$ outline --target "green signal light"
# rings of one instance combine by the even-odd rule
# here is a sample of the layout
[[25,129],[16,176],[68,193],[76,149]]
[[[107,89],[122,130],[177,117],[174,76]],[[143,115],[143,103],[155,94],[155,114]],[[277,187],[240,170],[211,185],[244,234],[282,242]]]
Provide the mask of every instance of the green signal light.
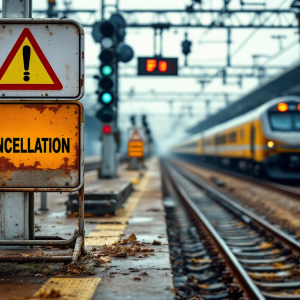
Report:
[[113,68],[109,65],[105,65],[101,67],[101,73],[105,76],[110,76],[113,72]]
[[102,95],[102,99],[103,103],[109,104],[112,100],[112,95],[109,93],[105,93]]

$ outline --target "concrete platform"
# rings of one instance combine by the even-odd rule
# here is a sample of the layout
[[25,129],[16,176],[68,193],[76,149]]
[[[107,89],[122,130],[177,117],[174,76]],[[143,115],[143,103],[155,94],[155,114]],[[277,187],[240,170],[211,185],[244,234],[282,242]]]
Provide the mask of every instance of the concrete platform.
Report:
[[[173,288],[173,279],[170,261],[164,209],[162,199],[159,168],[156,158],[147,162],[147,170],[142,173],[135,171],[127,171],[125,165],[121,166],[119,170],[120,179],[133,181],[135,189],[115,216],[109,216],[97,217],[90,214],[85,217],[86,245],[90,257],[81,263],[86,265],[92,263],[93,274],[82,273],[76,276],[60,271],[50,275],[45,275],[39,268],[42,264],[35,264],[36,270],[28,274],[20,272],[20,264],[14,274],[9,273],[1,273],[1,266],[5,265],[0,262],[0,299],[35,299],[44,298],[53,290],[61,295],[58,299],[151,299],[174,299]],[[76,228],[77,220],[76,216],[66,216],[65,202],[68,198],[68,194],[48,193],[48,204],[49,210],[47,214],[36,216],[36,235],[58,235],[64,238],[70,238]],[[94,267],[93,263],[103,258],[102,253],[107,250],[109,246],[118,247],[123,250],[140,248],[146,250],[123,257],[104,257],[108,262],[102,262],[100,266]],[[106,189],[115,184],[113,180],[98,181],[96,171],[86,172],[85,183],[86,191],[99,190],[99,185]],[[20,253],[25,254],[33,251],[39,254],[71,255],[72,250],[51,248],[39,248],[32,250],[1,250],[2,254]],[[133,234],[137,237],[135,244],[119,244],[118,242]],[[36,193],[35,206],[39,208],[40,195]],[[53,264],[50,268],[65,268],[62,264]],[[27,262],[24,266],[24,270],[29,271]],[[153,245],[154,240],[160,242]]]

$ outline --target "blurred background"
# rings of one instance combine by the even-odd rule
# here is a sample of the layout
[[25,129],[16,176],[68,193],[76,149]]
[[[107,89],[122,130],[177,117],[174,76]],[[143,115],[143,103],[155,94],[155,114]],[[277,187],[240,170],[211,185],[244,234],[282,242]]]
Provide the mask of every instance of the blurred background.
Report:
[[[142,125],[142,115],[146,116],[156,150],[160,153],[164,153],[170,145],[188,135],[187,131],[201,121],[221,110],[248,92],[264,83],[299,61],[300,55],[299,33],[297,16],[298,8],[290,7],[298,1],[280,0],[196,0],[145,0],[141,1],[131,0],[90,0],[86,1],[76,0],[40,0],[33,3],[34,17],[58,16],[76,19],[83,25],[86,33],[85,45],[86,49],[86,68],[85,95],[81,101],[84,105],[86,114],[85,133],[85,156],[93,156],[101,154],[100,123],[95,115],[100,106],[96,92],[98,88],[98,81],[93,77],[99,73],[100,59],[99,61],[100,44],[95,42],[92,36],[93,25],[103,17],[108,19],[117,8],[126,21],[126,31],[125,42],[133,48],[134,58],[128,63],[119,62],[119,97],[117,125],[121,135],[120,152],[127,152],[127,131],[131,124],[130,117],[135,114],[137,127]],[[161,56],[178,58],[178,76],[137,76],[137,57],[151,57],[160,52]],[[186,57],[183,52],[182,43],[185,39],[190,41],[190,52]],[[249,9],[252,13],[242,13]]]

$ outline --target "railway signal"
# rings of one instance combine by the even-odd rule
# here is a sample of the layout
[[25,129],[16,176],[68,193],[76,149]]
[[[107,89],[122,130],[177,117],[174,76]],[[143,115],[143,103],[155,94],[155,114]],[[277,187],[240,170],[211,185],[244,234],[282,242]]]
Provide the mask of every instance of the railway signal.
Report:
[[98,79],[98,89],[96,93],[98,94],[98,101],[102,107],[97,111],[96,116],[101,122],[102,158],[102,163],[101,172],[99,173],[100,177],[105,177],[112,178],[117,176],[117,170],[116,151],[117,149],[114,136],[116,109],[115,105],[117,100],[117,70],[116,47],[118,42],[117,31],[117,25],[109,20],[104,20],[98,24],[99,34],[99,41],[101,45],[101,51],[99,56],[100,62],[100,76],[95,77]]
[[187,56],[191,51],[192,42],[187,39],[187,33],[185,33],[185,39],[182,43],[181,46],[182,44],[182,51],[185,56],[185,66],[187,66]]
[[101,108],[97,111],[96,116],[101,122],[102,158],[102,165],[100,175],[100,177],[109,178],[117,177],[117,161],[116,157],[118,138],[117,140],[118,133],[116,121],[117,115],[118,87],[118,61],[127,62],[133,58],[133,51],[130,46],[129,46],[124,43],[126,22],[120,14],[113,14],[109,20],[103,20],[94,24],[92,34],[95,41],[101,44],[101,51],[99,56],[100,62],[100,74],[94,77],[94,78],[98,79],[98,89],[96,93],[98,94],[98,101],[101,105]]
[[58,17],[58,13],[56,9],[56,0],[48,0],[48,7],[47,14],[49,18],[51,18]]
[[130,118],[130,119],[132,126],[135,126],[136,124],[135,114],[134,116],[133,114]]

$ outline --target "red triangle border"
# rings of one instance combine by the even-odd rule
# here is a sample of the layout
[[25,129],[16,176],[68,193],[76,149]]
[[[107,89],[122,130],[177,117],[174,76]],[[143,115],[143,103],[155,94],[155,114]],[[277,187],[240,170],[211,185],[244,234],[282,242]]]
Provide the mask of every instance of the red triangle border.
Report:
[[41,49],[31,32],[28,28],[24,28],[21,34],[7,57],[0,69],[0,80],[1,80],[11,63],[22,44],[26,37],[27,37],[40,60],[48,73],[54,84],[0,84],[0,90],[24,90],[28,91],[30,90],[34,91],[41,90],[62,90],[63,86],[51,66]]
[[[137,141],[143,141],[143,140],[139,132],[137,131],[139,130],[134,130],[134,131],[129,140],[130,141],[134,142]],[[133,140],[132,138],[136,133],[139,137],[139,139],[135,139]]]

